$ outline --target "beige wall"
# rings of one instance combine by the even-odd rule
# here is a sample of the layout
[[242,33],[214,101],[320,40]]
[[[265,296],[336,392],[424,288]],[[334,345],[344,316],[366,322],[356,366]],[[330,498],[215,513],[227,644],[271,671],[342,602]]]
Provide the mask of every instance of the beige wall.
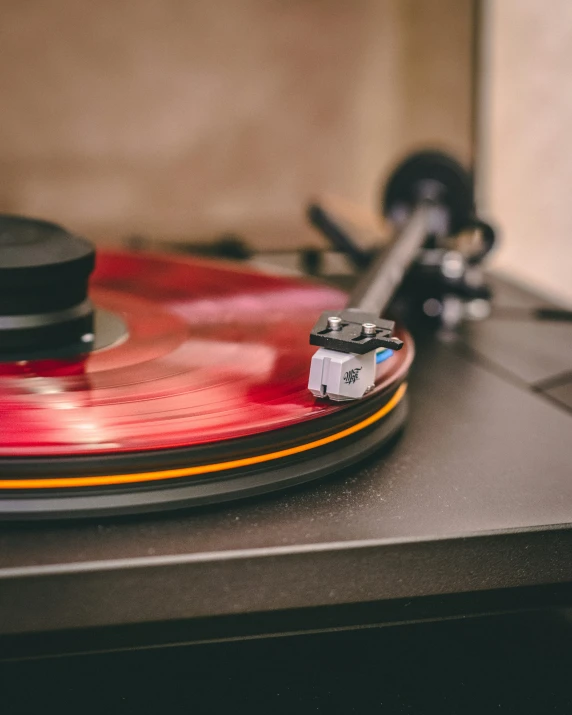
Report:
[[380,178],[394,159],[416,145],[439,144],[468,159],[471,151],[471,0],[125,0],[0,0],[1,17],[0,110],[0,210],[32,214],[56,220],[93,237],[111,239],[135,233],[172,238],[208,236],[221,231],[242,231],[252,239],[289,245],[310,241],[312,234],[304,228],[302,209],[309,195],[328,190],[372,206]]
[[569,0],[490,0],[486,3],[482,118],[481,190],[489,212],[502,229],[502,243],[496,261],[497,267],[519,279],[537,286],[541,291],[572,303],[572,5]]

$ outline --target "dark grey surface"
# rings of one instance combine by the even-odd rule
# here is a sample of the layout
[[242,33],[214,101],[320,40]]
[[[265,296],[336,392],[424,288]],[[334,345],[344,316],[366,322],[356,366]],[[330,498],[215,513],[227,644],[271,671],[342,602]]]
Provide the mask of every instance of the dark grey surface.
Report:
[[[333,478],[294,491],[228,506],[175,515],[60,525],[6,525],[0,531],[0,632],[11,633],[199,618],[422,597],[572,583],[572,414],[521,383],[518,365],[497,371],[487,346],[497,320],[492,318],[488,327],[471,331],[467,342],[421,342],[410,382],[411,416],[404,435],[389,452]],[[564,325],[546,323],[547,350],[558,348]],[[543,374],[560,370],[559,358]],[[487,340],[481,341],[479,332],[489,331]]]
[[572,370],[572,327],[570,323],[541,321],[533,323],[528,320],[515,320],[509,316],[467,325],[468,340],[478,354],[498,368],[529,384],[537,384],[552,377]]
[[495,277],[490,277],[494,293],[494,304],[492,318],[486,321],[471,323],[464,326],[464,339],[481,359],[482,364],[506,378],[518,382],[539,386],[557,376],[572,371],[572,323],[536,320],[533,311],[539,307],[556,307],[522,288]]

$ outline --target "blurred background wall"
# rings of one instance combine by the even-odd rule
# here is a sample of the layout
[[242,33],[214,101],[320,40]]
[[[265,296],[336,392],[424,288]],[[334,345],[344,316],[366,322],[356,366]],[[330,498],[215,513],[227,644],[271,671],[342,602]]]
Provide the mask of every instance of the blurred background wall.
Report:
[[[472,102],[473,0],[152,0],[0,0],[0,176],[0,210],[52,219],[96,239],[111,240],[135,234],[172,239],[204,239],[222,232],[235,232],[256,243],[289,246],[320,241],[304,225],[303,206],[315,192],[330,191],[374,207],[381,178],[404,152],[425,144],[439,145],[469,162],[472,150]],[[501,64],[514,63],[510,48],[501,58]],[[509,23],[508,13],[497,12],[502,22]],[[495,109],[500,128],[506,124]]]
[[545,293],[572,304],[572,3],[568,0],[487,0],[484,7],[483,40],[483,77],[480,108],[481,137],[478,142],[479,187],[489,214],[500,227],[502,240],[495,264],[499,269],[538,288]]

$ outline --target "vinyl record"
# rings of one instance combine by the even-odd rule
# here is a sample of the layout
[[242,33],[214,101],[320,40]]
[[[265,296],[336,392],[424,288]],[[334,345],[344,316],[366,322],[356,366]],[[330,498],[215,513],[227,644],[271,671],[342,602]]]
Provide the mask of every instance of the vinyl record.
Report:
[[362,458],[399,429],[405,416],[404,382],[413,354],[412,340],[403,332],[404,348],[379,364],[375,389],[361,401],[340,404],[314,398],[307,389],[309,365],[314,349],[308,342],[309,331],[322,310],[342,308],[346,295],[330,287],[290,277],[272,276],[229,264],[151,255],[101,252],[89,290],[96,309],[94,351],[77,357],[54,356],[0,363],[0,513],[6,516],[72,516],[182,506],[245,496],[320,476]]

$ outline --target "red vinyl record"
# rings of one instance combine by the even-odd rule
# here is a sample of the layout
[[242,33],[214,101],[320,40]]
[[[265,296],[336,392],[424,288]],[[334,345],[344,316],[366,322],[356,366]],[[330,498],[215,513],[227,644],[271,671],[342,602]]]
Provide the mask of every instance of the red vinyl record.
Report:
[[[188,447],[256,435],[313,420],[347,409],[345,404],[315,399],[307,390],[308,370],[314,349],[308,342],[309,331],[322,310],[342,308],[346,295],[334,288],[290,277],[269,275],[223,263],[140,254],[100,252],[89,293],[99,310],[122,318],[126,332],[109,345],[74,359],[23,361],[0,364],[0,403],[2,407],[2,432],[0,457],[92,455]],[[403,349],[378,366],[375,394],[402,380],[413,357],[409,340]]]

